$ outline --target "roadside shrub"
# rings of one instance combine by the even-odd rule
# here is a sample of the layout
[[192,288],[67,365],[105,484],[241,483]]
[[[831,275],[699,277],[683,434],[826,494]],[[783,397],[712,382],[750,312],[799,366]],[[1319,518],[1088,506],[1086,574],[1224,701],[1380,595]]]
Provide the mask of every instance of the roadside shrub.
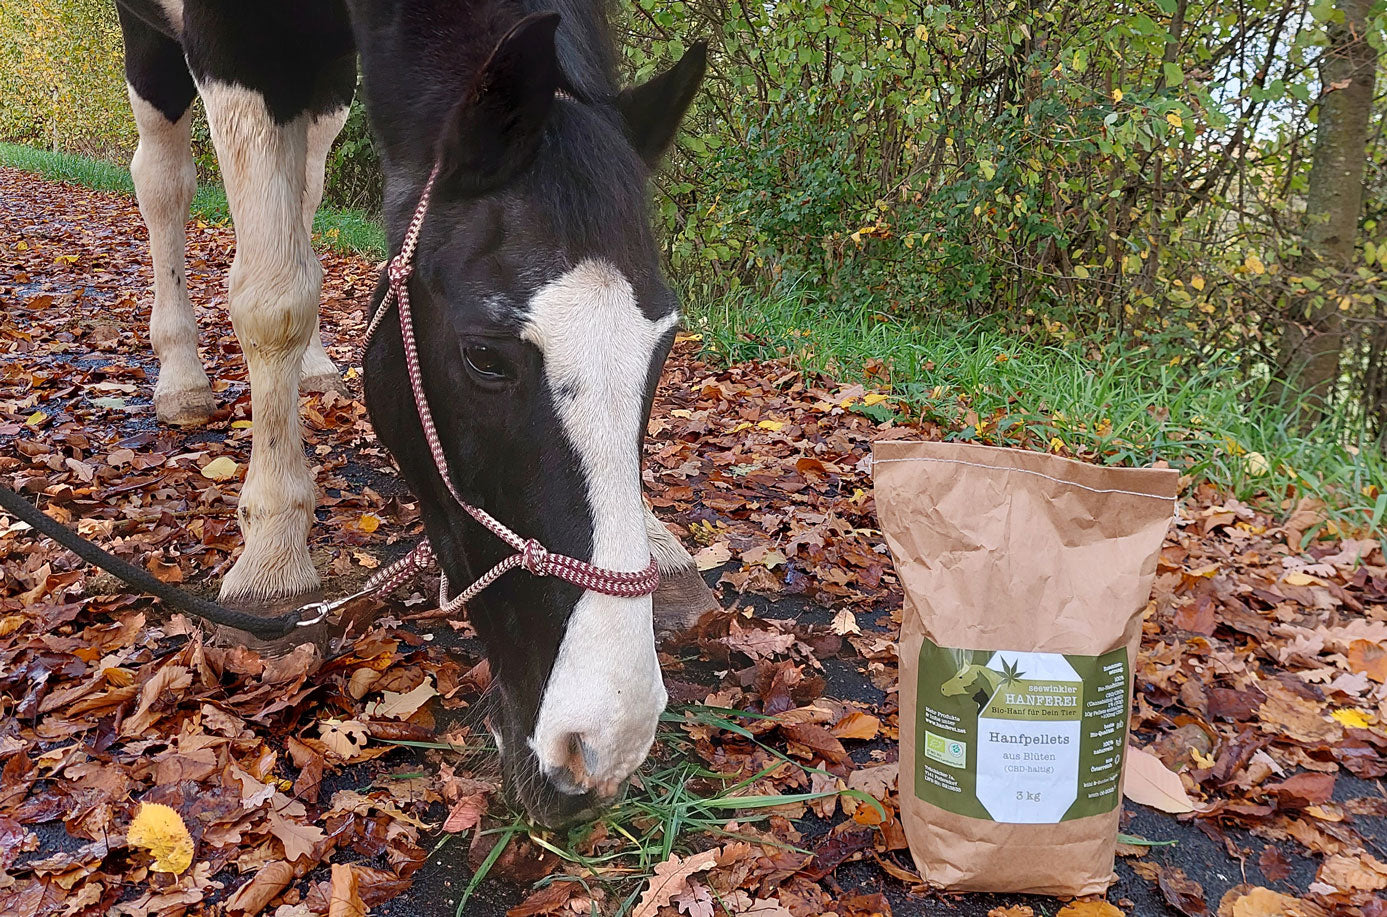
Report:
[[129,112],[121,54],[122,43],[114,4],[106,0],[28,0],[24,2],[0,4],[0,139],[106,158],[119,158],[124,151],[133,149],[137,134]]
[[327,162],[324,199],[330,206],[363,210],[372,214],[379,214],[382,205],[383,185],[378,156],[375,151],[359,91],[353,100],[348,118],[334,145]]

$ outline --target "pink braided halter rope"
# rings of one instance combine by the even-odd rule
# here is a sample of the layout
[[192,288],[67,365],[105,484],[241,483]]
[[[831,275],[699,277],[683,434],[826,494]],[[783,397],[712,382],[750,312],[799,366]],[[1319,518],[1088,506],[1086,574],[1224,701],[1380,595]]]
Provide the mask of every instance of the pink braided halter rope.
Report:
[[[637,597],[654,593],[660,579],[654,558],[646,569],[634,572],[609,570],[565,555],[548,552],[536,539],[524,539],[482,509],[465,502],[455,488],[425,394],[409,302],[408,281],[413,271],[413,259],[439,169],[436,164],[424,188],[398,254],[387,266],[389,289],[365,333],[368,342],[393,304],[398,306],[406,366],[417,410],[435,466],[456,503],[472,517],[516,551],[496,565],[455,597],[449,597],[446,574],[440,578],[440,608],[447,613],[458,609],[509,570],[520,567],[536,576],[552,575],[587,590],[623,597]],[[363,593],[388,593],[437,562],[426,538],[407,555],[378,572],[365,585]]]

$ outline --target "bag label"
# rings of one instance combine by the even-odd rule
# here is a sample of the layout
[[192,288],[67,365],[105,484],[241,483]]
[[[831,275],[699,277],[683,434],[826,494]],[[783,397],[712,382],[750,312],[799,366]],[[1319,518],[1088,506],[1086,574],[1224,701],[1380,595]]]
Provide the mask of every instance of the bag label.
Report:
[[953,813],[997,822],[1031,824],[1053,823],[1110,812],[1120,801],[1119,786],[1128,717],[1130,675],[1126,650],[1120,648],[1100,656],[946,648],[924,639],[918,664],[916,795],[924,801]]

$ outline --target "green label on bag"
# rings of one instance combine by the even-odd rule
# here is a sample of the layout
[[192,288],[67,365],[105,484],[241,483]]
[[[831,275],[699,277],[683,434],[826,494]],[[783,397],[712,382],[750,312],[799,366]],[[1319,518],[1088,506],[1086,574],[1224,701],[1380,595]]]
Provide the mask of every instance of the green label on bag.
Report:
[[1008,823],[1052,823],[1109,812],[1117,805],[1128,714],[1130,675],[1125,648],[1097,656],[945,648],[924,640],[918,665],[916,795],[922,800],[957,814]]

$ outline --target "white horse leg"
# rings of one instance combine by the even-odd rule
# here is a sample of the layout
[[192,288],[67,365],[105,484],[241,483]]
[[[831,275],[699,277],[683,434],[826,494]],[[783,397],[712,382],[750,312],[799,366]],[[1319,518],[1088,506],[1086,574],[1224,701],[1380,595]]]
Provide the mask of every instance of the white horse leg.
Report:
[[139,95],[133,87],[127,89],[140,136],[130,167],[139,206],[148,230],[154,277],[154,299],[150,324],[152,344],[160,366],[154,393],[155,413],[161,422],[177,425],[204,423],[217,406],[197,350],[198,329],[187,291],[185,268],[186,222],[196,187],[196,172],[190,145],[191,105],[175,123]]
[[236,251],[229,279],[230,315],[249,368],[254,426],[251,461],[237,511],[246,546],[222,584],[222,598],[260,601],[302,594],[320,585],[306,545],[315,501],[314,484],[302,451],[298,385],[301,362],[315,324],[323,275],[303,219],[308,116],[277,124],[259,93],[237,86],[212,81],[200,85],[236,231]]
[[[308,127],[307,142],[305,193],[303,205],[303,219],[311,239],[314,217],[323,197],[326,160],[334,140],[347,119],[349,107],[343,107],[313,118]],[[321,392],[341,389],[338,371],[325,350],[316,316],[315,325],[303,358],[299,387],[302,392]]]
[[704,612],[721,608],[710,588],[703,580],[692,557],[680,542],[647,506],[645,510],[646,525],[652,552],[660,573],[660,584],[653,598],[653,610],[656,631],[660,633],[676,632],[692,626]]

